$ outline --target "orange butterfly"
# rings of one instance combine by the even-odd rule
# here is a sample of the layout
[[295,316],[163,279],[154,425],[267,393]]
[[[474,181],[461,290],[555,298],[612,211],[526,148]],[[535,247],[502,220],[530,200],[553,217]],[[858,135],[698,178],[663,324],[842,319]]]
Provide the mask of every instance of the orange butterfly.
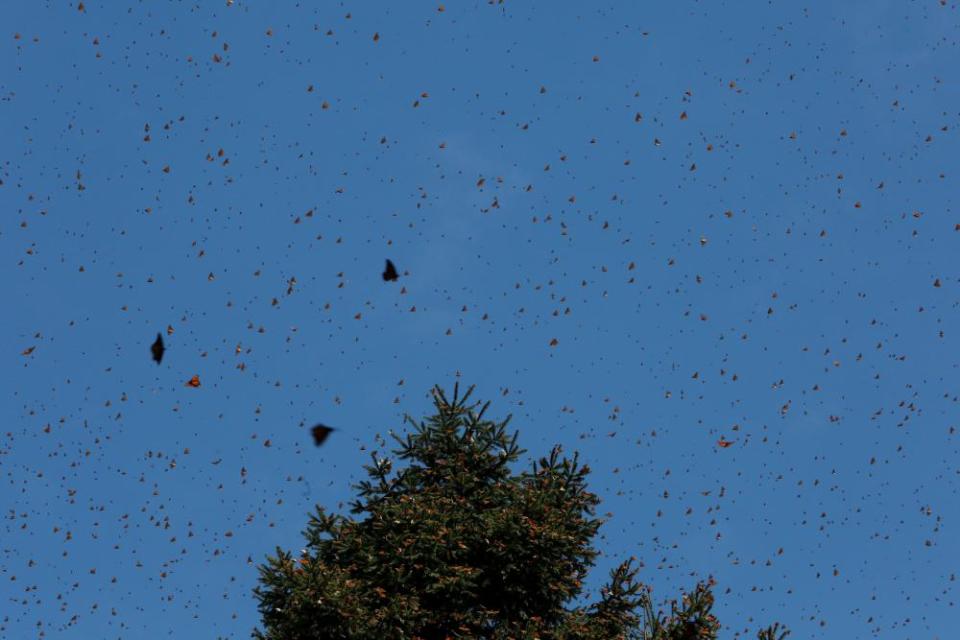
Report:
[[733,445],[736,441],[727,441],[722,437],[717,441],[717,445],[722,448],[727,448]]
[[199,375],[195,375],[185,383],[185,386],[195,388],[199,388],[201,385]]

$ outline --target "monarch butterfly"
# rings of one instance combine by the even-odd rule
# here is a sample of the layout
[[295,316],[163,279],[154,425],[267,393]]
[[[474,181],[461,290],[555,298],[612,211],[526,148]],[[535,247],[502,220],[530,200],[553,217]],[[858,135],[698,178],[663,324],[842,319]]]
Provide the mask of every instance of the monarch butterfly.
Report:
[[158,333],[156,339],[151,347],[152,358],[158,365],[161,363],[165,350],[164,342],[160,333]]
[[382,277],[384,281],[396,281],[398,278],[398,273],[394,265],[391,260],[387,259],[386,262],[386,266],[384,272],[382,273]]
[[733,445],[736,441],[727,441],[722,437],[717,441],[717,445],[722,448],[727,448]]
[[335,429],[321,424],[316,424],[311,430],[315,445],[320,446],[324,443],[330,434]]
[[199,388],[201,385],[199,375],[195,375],[185,383],[185,386],[195,388]]

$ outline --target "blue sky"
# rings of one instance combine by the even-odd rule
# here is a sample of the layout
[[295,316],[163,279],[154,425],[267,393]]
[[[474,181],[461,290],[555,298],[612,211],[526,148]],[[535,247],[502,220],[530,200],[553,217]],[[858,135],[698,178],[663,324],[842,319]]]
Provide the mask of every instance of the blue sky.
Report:
[[[473,398],[492,401],[489,417],[511,419],[529,459],[559,443],[589,464],[605,523],[591,590],[623,559],[636,554],[658,601],[713,575],[724,638],[750,637],[767,621],[784,621],[798,638],[948,638],[956,612],[957,366],[959,216],[956,203],[958,9],[955,2],[488,2],[439,3],[111,2],[9,4],[0,35],[0,182],[4,357],[0,468],[5,486],[0,568],[0,635],[10,638],[247,637],[256,623],[256,565],[277,546],[297,551],[311,505],[348,503],[379,435],[432,413],[429,388],[477,385]],[[321,449],[311,446],[308,429],[317,421],[339,428]],[[159,367],[149,359],[149,344],[170,326],[167,355]],[[402,273],[396,284],[379,278],[388,256]]]

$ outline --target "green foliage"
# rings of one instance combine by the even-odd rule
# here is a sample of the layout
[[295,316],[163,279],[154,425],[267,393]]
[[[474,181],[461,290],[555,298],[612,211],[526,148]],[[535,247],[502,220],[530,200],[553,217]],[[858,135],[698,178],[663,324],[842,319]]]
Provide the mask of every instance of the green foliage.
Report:
[[[514,476],[509,467],[523,452],[506,432],[509,416],[501,424],[482,419],[489,402],[476,412],[477,404],[467,405],[472,388],[460,399],[457,385],[450,403],[439,388],[434,388],[436,415],[420,425],[407,418],[415,430],[404,439],[393,435],[401,447],[393,453],[408,466],[392,476],[392,461],[372,455],[372,465],[364,465],[369,477],[357,485],[359,496],[350,509],[360,520],[329,514],[319,505],[303,533],[307,545],[298,559],[279,548],[260,568],[260,584],[255,590],[264,629],[252,633],[257,640],[438,640],[465,638],[488,640],[715,640],[719,624],[709,611],[714,601],[708,585],[699,584],[668,617],[653,610],[649,590],[637,581],[632,558],[614,569],[598,603],[569,610],[563,605],[576,597],[598,553],[589,544],[603,521],[593,517],[599,499],[585,488],[589,468],[563,456],[559,445],[527,471]],[[760,640],[784,640],[773,626],[757,635]]]

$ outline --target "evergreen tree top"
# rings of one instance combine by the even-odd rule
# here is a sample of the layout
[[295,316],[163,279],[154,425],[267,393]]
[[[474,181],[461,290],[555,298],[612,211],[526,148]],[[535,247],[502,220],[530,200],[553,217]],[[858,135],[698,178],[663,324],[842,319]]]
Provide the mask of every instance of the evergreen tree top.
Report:
[[[518,433],[507,434],[510,416],[498,423],[483,418],[490,403],[467,405],[473,386],[460,398],[457,384],[450,402],[438,386],[433,389],[436,414],[420,424],[407,417],[414,430],[404,438],[393,435],[400,447],[393,452],[407,466],[393,474],[393,460],[372,454],[367,478],[356,485],[358,497],[349,510],[357,519],[329,514],[318,504],[303,533],[307,544],[298,558],[280,548],[260,569],[260,586],[255,589],[264,628],[253,633],[258,640],[445,640],[449,638],[573,640],[686,640],[715,638],[720,625],[710,612],[713,602],[711,584],[700,584],[666,615],[653,609],[649,589],[637,581],[632,557],[614,569],[597,602],[586,607],[568,608],[564,605],[577,597],[598,553],[590,543],[603,521],[594,517],[599,498],[585,487],[589,467],[579,464],[578,456],[562,457],[559,445],[523,473],[514,474],[509,466],[525,452],[516,445]],[[781,640],[787,634],[772,626],[757,636],[764,640]]]

